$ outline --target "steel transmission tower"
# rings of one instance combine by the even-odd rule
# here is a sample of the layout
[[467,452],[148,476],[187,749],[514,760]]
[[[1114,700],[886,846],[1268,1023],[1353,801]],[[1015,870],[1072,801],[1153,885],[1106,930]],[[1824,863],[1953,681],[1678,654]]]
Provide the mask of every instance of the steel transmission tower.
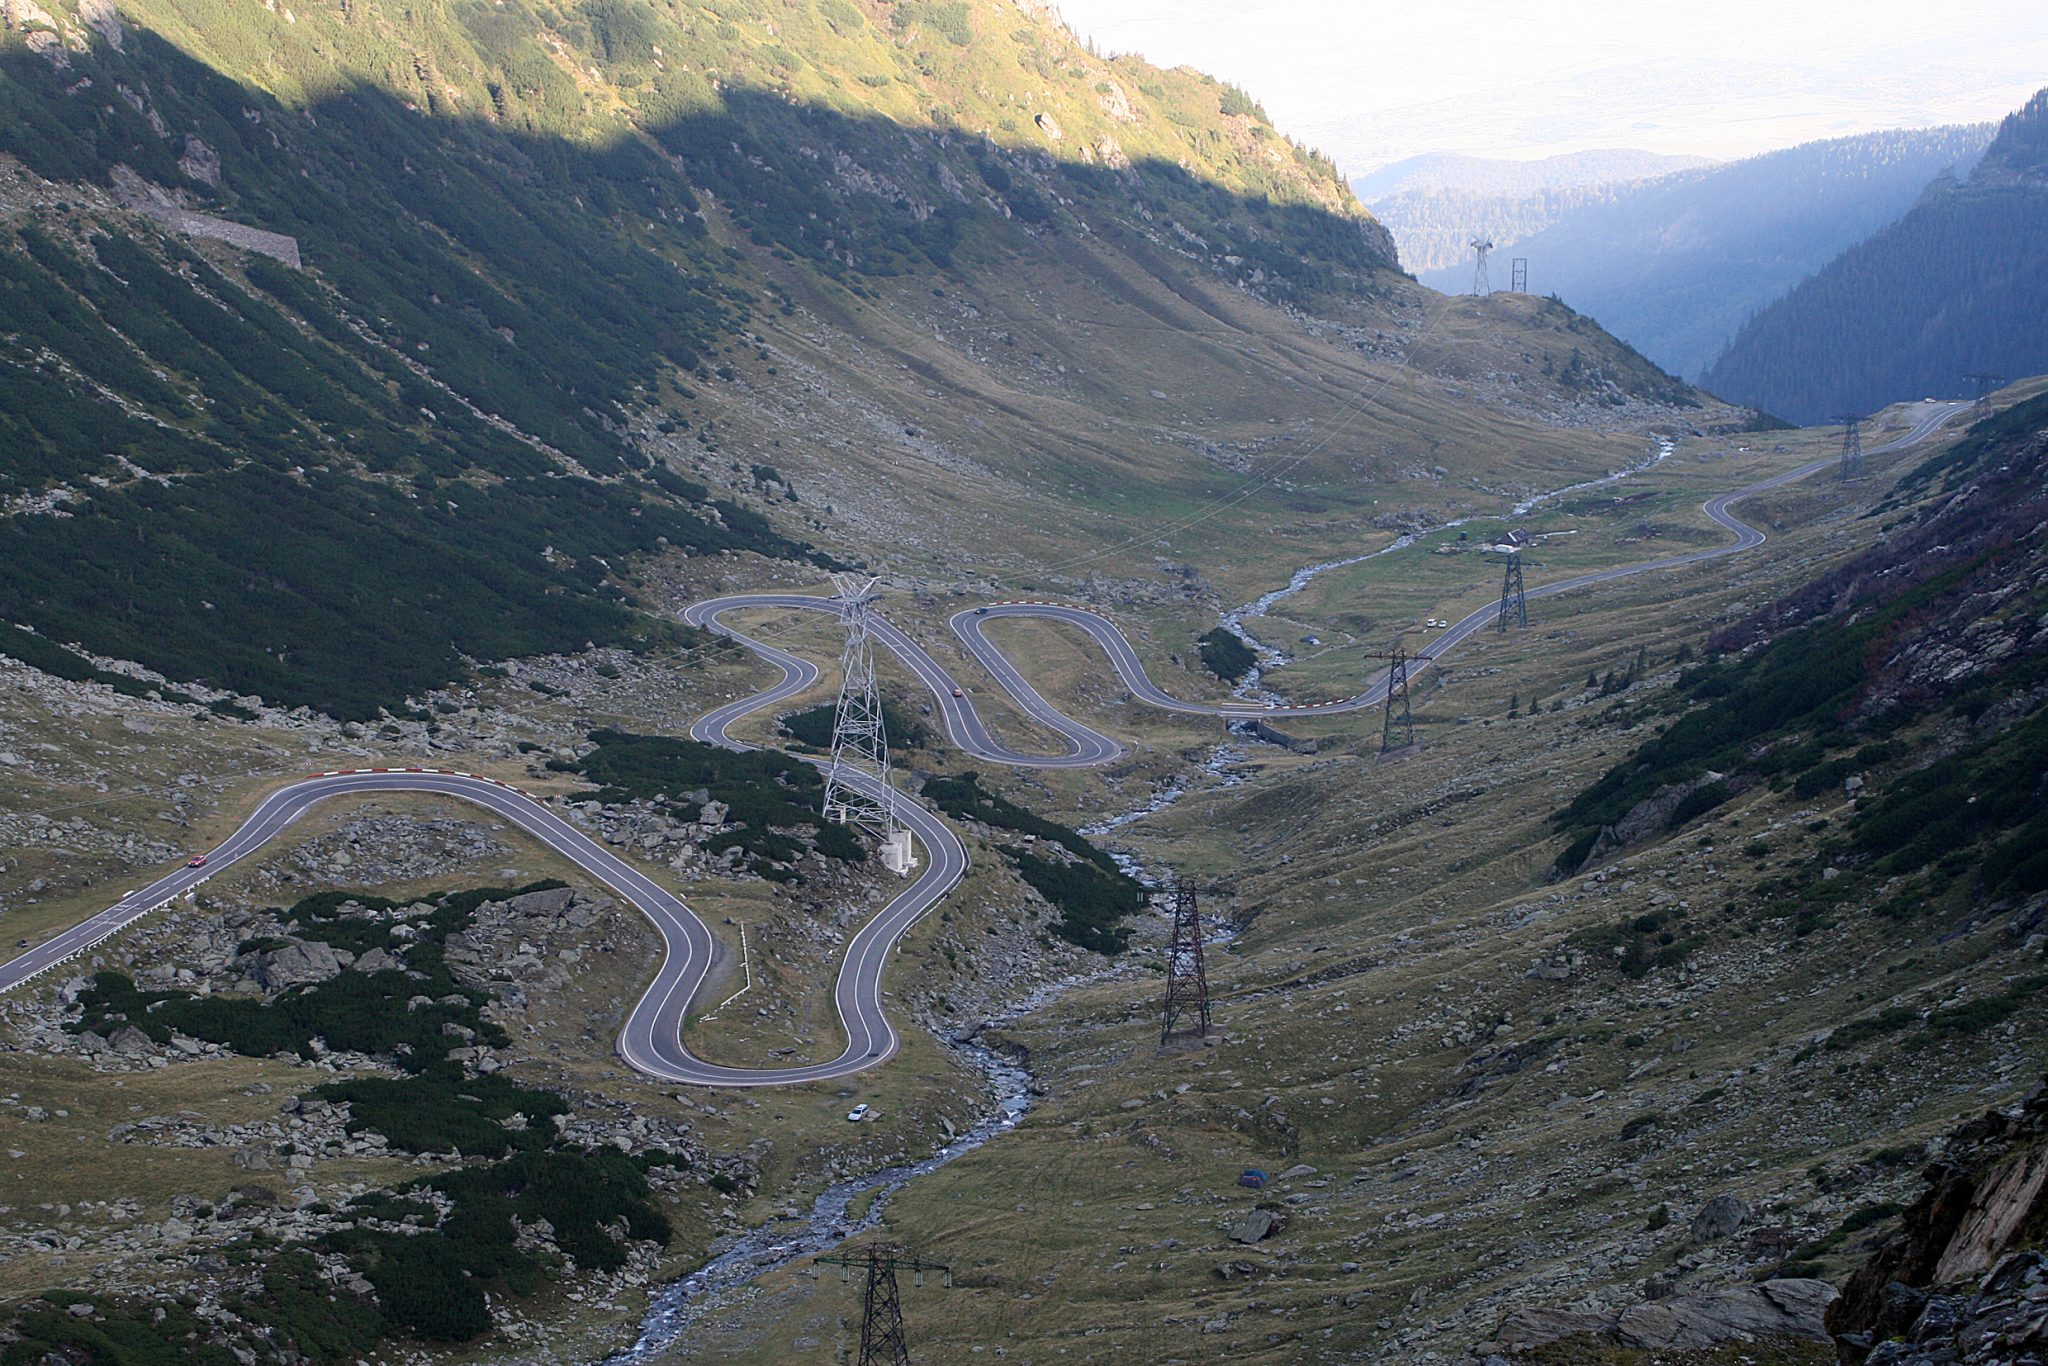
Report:
[[1862,474],[1862,450],[1860,434],[1860,425],[1862,418],[1858,415],[1839,415],[1833,420],[1844,427],[1839,479],[1845,482],[1859,479]]
[[1173,891],[1173,921],[1166,953],[1167,980],[1161,1039],[1162,1047],[1180,1038],[1205,1038],[1210,1030],[1211,1014],[1202,949],[1202,932],[1194,891],[1177,883]]
[[2005,383],[2005,377],[1985,372],[1966,374],[1964,379],[1974,385],[1974,403],[1971,415],[1972,423],[1980,421],[1992,415],[1990,394]]
[[1527,294],[1529,260],[1525,257],[1517,257],[1511,259],[1511,292],[1518,294]]
[[886,840],[897,828],[889,781],[887,743],[870,636],[876,578],[835,573],[836,596],[847,631],[841,664],[842,678],[836,706],[830,765],[826,777],[823,811],[828,820],[871,828]]
[[1397,636],[1389,653],[1368,652],[1366,657],[1388,661],[1387,689],[1385,697],[1381,755],[1414,744],[1408,673],[1410,662],[1427,661],[1433,657],[1425,654],[1408,655],[1401,639]]
[[1505,634],[1512,617],[1518,626],[1526,627],[1528,623],[1523,571],[1519,550],[1511,549],[1507,555],[1497,621],[1497,632]]
[[841,1266],[843,1279],[849,1278],[852,1267],[864,1267],[865,1279],[861,1332],[857,1366],[908,1366],[909,1360],[896,1273],[900,1269],[912,1270],[916,1286],[922,1286],[925,1272],[934,1270],[944,1274],[944,1285],[951,1286],[950,1269],[943,1264],[929,1262],[894,1244],[874,1244],[853,1253],[818,1257],[817,1262]]
[[1475,295],[1484,296],[1490,294],[1490,284],[1488,270],[1488,255],[1495,245],[1490,238],[1476,237],[1471,240],[1470,245],[1475,252],[1475,269],[1473,291]]

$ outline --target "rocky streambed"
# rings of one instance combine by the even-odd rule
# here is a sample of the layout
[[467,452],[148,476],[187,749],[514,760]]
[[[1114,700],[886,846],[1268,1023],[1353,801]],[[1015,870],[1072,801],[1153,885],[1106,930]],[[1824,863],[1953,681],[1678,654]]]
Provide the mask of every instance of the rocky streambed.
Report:
[[[970,1038],[940,1036],[939,1040],[985,1076],[992,1100],[982,1119],[927,1158],[885,1168],[829,1185],[800,1218],[773,1221],[729,1239],[704,1266],[658,1291],[644,1316],[639,1338],[633,1345],[604,1359],[604,1366],[633,1366],[666,1359],[690,1330],[708,1314],[728,1305],[761,1275],[831,1251],[845,1241],[880,1224],[890,1198],[912,1182],[981,1147],[1015,1127],[1030,1109],[1037,1086],[1024,1064]],[[1037,1010],[1069,990],[1129,971],[1128,962],[1056,981],[1034,990],[986,1025],[994,1028]],[[1160,791],[1134,809],[1087,828],[1090,836],[1109,832],[1172,805],[1187,789],[1178,784]],[[1228,785],[1246,778],[1226,770],[1242,758],[1242,752],[1227,744],[1219,747],[1202,767]],[[1134,856],[1112,848],[1110,853],[1123,870],[1149,887],[1157,885]],[[1219,942],[1230,935],[1226,927],[1211,926]]]
[[[993,1093],[992,1107],[983,1119],[926,1159],[883,1169],[830,1185],[816,1197],[808,1213],[796,1220],[777,1220],[737,1236],[700,1269],[658,1291],[644,1317],[640,1336],[633,1346],[604,1359],[623,1366],[666,1359],[686,1333],[706,1314],[723,1306],[759,1276],[828,1251],[853,1236],[878,1225],[890,1197],[909,1183],[978,1148],[1016,1125],[1031,1104],[1033,1084],[1029,1073],[1014,1060],[972,1041],[950,1044],[958,1055],[984,1073]],[[1075,982],[1062,982],[1026,1001],[1021,1009],[1033,1009]],[[863,1197],[870,1197],[858,1214],[853,1212]]]

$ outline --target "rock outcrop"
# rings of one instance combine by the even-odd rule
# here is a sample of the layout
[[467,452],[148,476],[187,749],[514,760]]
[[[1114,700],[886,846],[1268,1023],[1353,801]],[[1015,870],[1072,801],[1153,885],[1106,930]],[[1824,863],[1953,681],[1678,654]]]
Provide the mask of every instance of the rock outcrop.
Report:
[[256,955],[251,974],[267,994],[274,994],[293,986],[326,981],[346,970],[355,960],[355,956],[324,942],[293,940],[282,947]]
[[1737,1197],[1723,1194],[1711,1198],[1692,1219],[1689,1229],[1693,1241],[1699,1243],[1713,1242],[1729,1236],[1739,1230],[1751,1214],[1750,1207]]
[[1853,1274],[1827,1318],[1843,1362],[1871,1366],[1904,1366],[1908,1363],[2006,1363],[2042,1359],[2048,1344],[2048,1259],[2030,1249],[2048,1228],[2048,1089],[2042,1089],[2016,1115],[1992,1111],[1953,1132],[1943,1159],[1926,1169],[1926,1191],[1904,1216],[1902,1228]]
[[1527,1307],[1508,1313],[1496,1331],[1494,1341],[1475,1348],[1476,1355],[1520,1354],[1556,1344],[1612,1345],[1652,1352],[1710,1349],[1726,1343],[1786,1341],[1828,1342],[1825,1313],[1838,1294],[1831,1284],[1817,1279],[1787,1278],[1669,1298],[1632,1306],[1616,1315]]

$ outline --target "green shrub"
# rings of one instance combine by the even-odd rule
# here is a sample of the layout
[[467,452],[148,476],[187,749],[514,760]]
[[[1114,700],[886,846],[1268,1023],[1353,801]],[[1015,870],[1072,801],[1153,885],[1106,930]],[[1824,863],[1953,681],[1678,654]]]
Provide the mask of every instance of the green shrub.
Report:
[[[836,704],[821,704],[783,717],[778,721],[781,732],[800,742],[820,750],[830,750],[836,716]],[[931,732],[921,719],[900,709],[895,702],[885,697],[882,704],[884,728],[891,749],[908,752],[923,748],[930,740]]]
[[1219,103],[1219,112],[1226,116],[1249,117],[1261,123],[1271,122],[1263,107],[1241,88],[1235,85],[1225,85]]
[[1634,979],[1658,969],[1675,966],[1685,960],[1702,942],[1699,935],[1681,935],[1678,924],[1686,917],[1682,910],[1658,910],[1605,926],[1588,927],[1569,936],[1566,942],[1585,951],[1592,963],[1617,969]]
[[601,786],[588,796],[609,803],[636,799],[661,802],[693,818],[698,809],[685,795],[700,789],[729,807],[728,820],[743,826],[706,843],[713,851],[736,846],[770,862],[787,862],[801,856],[802,846],[777,830],[808,829],[813,847],[832,858],[853,863],[865,859],[865,847],[848,828],[825,820],[822,809],[824,780],[812,765],[772,751],[735,751],[682,738],[646,736],[610,729],[590,734],[597,747],[578,761],[552,760],[548,766],[557,771],[578,773]]
[[1200,656],[1206,668],[1219,679],[1232,683],[1241,678],[1254,667],[1257,661],[1255,652],[1237,636],[1219,626],[1198,639]]
[[981,787],[977,771],[968,770],[955,777],[934,777],[926,782],[921,795],[948,815],[1053,841],[1107,874],[1120,874],[1120,868],[1110,856],[1072,828],[1046,818]]
[[1828,1051],[1841,1051],[1888,1035],[1910,1027],[1918,1021],[1918,1012],[1907,1006],[1886,1007],[1873,1016],[1838,1027],[1827,1039],[1825,1046]]
[[1062,914],[1053,932],[1077,946],[1104,954],[1119,953],[1127,944],[1129,931],[1118,922],[1145,906],[1146,896],[1142,886],[1121,873],[1109,874],[1090,864],[1055,862],[1024,850],[1005,848],[1003,852],[1012,861],[1021,877]]

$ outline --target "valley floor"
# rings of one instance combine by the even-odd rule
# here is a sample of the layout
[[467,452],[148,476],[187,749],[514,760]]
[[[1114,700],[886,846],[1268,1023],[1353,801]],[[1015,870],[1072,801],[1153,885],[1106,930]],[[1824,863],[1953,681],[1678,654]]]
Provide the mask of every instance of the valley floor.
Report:
[[[892,974],[895,1010],[1025,1057],[1044,1096],[1017,1130],[909,1185],[887,1207],[885,1234],[954,1267],[955,1288],[905,1292],[913,1346],[925,1359],[1455,1360],[1525,1304],[1601,1312],[1784,1269],[1834,1275],[1905,1200],[1932,1141],[1959,1117],[2026,1094],[2043,1050],[2038,1000],[1977,1029],[1858,1029],[1902,1002],[1934,1018],[2039,970],[2040,950],[1993,920],[1950,936],[1844,904],[1818,925],[1778,904],[1775,882],[1814,859],[1855,798],[1753,790],[1698,824],[1552,883],[1550,814],[1662,725],[1664,687],[1714,627],[1742,617],[1867,543],[1869,487],[1811,481],[1746,509],[1771,534],[1754,554],[1542,601],[1526,631],[1477,637],[1418,681],[1416,751],[1381,757],[1376,713],[1291,723],[1316,749],[1294,753],[1125,703],[1091,647],[1044,623],[1006,623],[1001,642],[1060,708],[1137,746],[1131,760],[1095,773],[982,774],[1028,806],[1077,823],[1153,805],[1112,835],[1150,870],[1193,882],[1220,929],[1209,960],[1219,1028],[1213,1047],[1162,1054],[1156,1044],[1158,919],[1139,924],[1126,969],[1012,1021],[1008,1005],[1093,961],[1043,932],[1045,908],[987,848],[956,898],[913,933]],[[217,839],[273,775],[359,761],[456,763],[560,796],[579,784],[543,766],[601,723],[667,733],[760,681],[744,657],[712,649],[687,662],[620,653],[528,663],[419,722],[370,731],[298,717],[247,728],[16,671],[0,717],[20,800],[0,929],[35,938],[104,898],[109,876]],[[904,1056],[854,1083],[733,1096],[652,1086],[609,1059],[609,1037],[657,952],[646,926],[615,908],[579,931],[493,922],[490,953],[539,964],[495,1015],[513,1033],[506,1074],[570,1094],[579,1113],[664,1126],[696,1156],[693,1177],[660,1193],[678,1236],[622,1279],[508,1304],[521,1360],[577,1360],[624,1341],[652,1282],[688,1269],[734,1230],[790,1215],[830,1180],[929,1153],[984,1109],[979,1082],[923,1030],[907,1027]],[[88,1060],[51,1034],[58,982],[48,980],[6,1003],[18,1043],[0,1063],[0,1134],[43,1199],[10,1202],[8,1294],[91,1279],[108,1288],[166,1280],[142,1255],[237,1182],[313,1208],[423,1167],[346,1141],[275,1150],[283,1169],[237,1165],[285,1094],[355,1065],[140,1053]],[[643,858],[705,914],[736,961],[744,921],[754,991],[690,1027],[698,1047],[718,1058],[832,1049],[824,990],[848,908],[881,904],[874,874],[834,874],[782,889],[702,860],[699,836],[657,811],[628,805],[581,813],[593,832]],[[575,872],[471,810],[392,796],[325,812],[217,887],[206,914],[254,910],[329,888],[394,896],[559,876],[597,896]],[[1819,437],[1791,433],[1766,445],[1694,439],[1627,485],[1664,512],[1618,523],[1602,503],[1537,514],[1545,530],[1576,530],[1530,579],[1696,544],[1688,511],[1708,492],[1811,457]],[[831,1359],[857,1335],[857,1297],[796,1264],[720,1301],[666,1356],[769,1361]],[[1286,631],[1337,634],[1356,602],[1364,641],[1409,618],[1461,614],[1488,591],[1446,536],[1323,578],[1286,603]],[[211,922],[183,911],[100,950],[97,962],[177,976]],[[1117,614],[1168,691],[1202,694],[1199,674],[1164,661],[1200,612],[1124,606]],[[662,588],[679,602],[773,579],[751,563],[689,564]],[[953,603],[907,596],[890,615],[936,650]],[[1336,691],[1341,657],[1314,654],[1266,683]],[[822,661],[835,652],[824,624],[771,622],[778,643]],[[205,1284],[217,1229],[174,1258],[168,1280]],[[1254,1208],[1275,1214],[1271,1236],[1244,1244],[1228,1236]],[[1049,742],[996,704],[993,724],[1011,741]],[[970,767],[936,747],[912,761],[932,774]],[[1245,1166],[1277,1174],[1264,1193],[1235,1185]],[[121,1164],[94,1161],[119,1123]],[[847,1126],[856,1099],[877,1118]]]

